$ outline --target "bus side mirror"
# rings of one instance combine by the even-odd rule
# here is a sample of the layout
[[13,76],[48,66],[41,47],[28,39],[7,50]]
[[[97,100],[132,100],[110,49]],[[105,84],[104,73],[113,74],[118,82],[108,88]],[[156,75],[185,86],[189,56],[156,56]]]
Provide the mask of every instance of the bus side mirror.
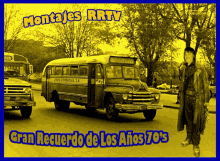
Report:
[[29,73],[32,74],[33,74],[33,65],[29,65]]
[[145,68],[145,77],[149,76],[148,75],[148,70],[149,69]]

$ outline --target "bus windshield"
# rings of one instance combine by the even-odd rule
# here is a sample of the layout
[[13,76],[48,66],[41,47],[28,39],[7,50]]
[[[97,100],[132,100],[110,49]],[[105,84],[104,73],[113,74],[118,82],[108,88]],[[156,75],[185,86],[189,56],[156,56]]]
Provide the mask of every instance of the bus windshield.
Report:
[[136,67],[126,66],[107,66],[106,69],[106,74],[107,78],[132,78],[137,79],[138,77],[138,69]]

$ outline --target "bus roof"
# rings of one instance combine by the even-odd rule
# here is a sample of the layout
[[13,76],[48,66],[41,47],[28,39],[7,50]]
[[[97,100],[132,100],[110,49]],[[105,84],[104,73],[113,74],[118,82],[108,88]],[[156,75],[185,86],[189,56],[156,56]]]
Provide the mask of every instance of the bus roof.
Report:
[[126,58],[135,59],[134,64],[136,64],[136,59],[138,58],[133,58],[128,56],[120,55],[101,55],[97,56],[82,57],[74,58],[63,58],[50,61],[45,67],[43,71],[43,74],[47,66],[60,65],[65,65],[76,64],[80,64],[97,63],[106,64],[110,63],[110,58],[115,57],[113,58],[118,58],[117,62],[122,63],[118,60],[121,59]]
[[28,59],[24,56],[19,54],[12,53],[4,52],[4,62],[17,63],[24,63],[29,64],[29,63]]
[[[98,56],[92,56],[86,57],[70,58],[64,58],[53,60],[46,65],[46,66],[53,65],[59,65],[76,64],[80,64],[97,63],[106,64],[110,62],[110,57],[125,58],[130,58],[132,57],[124,56],[119,56],[105,55],[102,55]],[[131,58],[134,59],[135,59],[136,62],[136,58]]]

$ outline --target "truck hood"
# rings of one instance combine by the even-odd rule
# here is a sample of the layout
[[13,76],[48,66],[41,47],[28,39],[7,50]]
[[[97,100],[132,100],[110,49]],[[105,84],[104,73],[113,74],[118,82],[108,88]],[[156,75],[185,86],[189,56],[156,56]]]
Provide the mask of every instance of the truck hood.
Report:
[[7,78],[9,79],[4,79],[4,85],[7,86],[30,86],[30,83],[27,82],[19,79],[13,78]]

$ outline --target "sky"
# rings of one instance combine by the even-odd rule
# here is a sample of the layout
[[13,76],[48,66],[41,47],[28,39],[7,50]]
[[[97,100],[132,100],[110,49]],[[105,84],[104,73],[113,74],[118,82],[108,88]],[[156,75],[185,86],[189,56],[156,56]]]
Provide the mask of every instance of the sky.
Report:
[[[46,4],[17,4],[16,7],[20,9],[20,14],[17,18],[18,21],[15,23],[23,22],[23,17],[27,16],[31,16],[31,15],[35,16],[39,16],[47,14],[51,14],[51,12],[58,13],[58,12],[62,12],[66,9],[68,12],[73,10],[69,9],[68,11],[68,6],[70,6],[70,4],[65,5],[64,9],[63,6],[64,5],[56,4],[48,4],[44,3]],[[118,54],[127,53],[129,53],[129,50],[124,47],[127,45],[127,41],[124,39],[123,38],[120,42],[120,45],[117,44],[113,46],[107,45],[108,44],[103,44],[99,46],[103,51],[117,51]],[[179,48],[179,50],[177,51],[179,54],[177,58],[173,60],[178,62],[180,62],[179,63],[183,61],[183,54],[185,46],[185,42],[184,42],[180,40],[176,40],[174,43],[175,46]],[[119,6],[116,4],[107,4],[107,6],[104,4],[90,4],[90,8],[93,9],[109,9],[113,10],[117,8],[117,10],[120,10],[120,6]],[[45,24],[45,25],[34,26],[32,27],[24,28],[23,32],[27,34],[29,37],[29,33],[37,29],[45,30],[46,33],[49,28],[50,28],[50,25]],[[35,38],[30,36],[30,38],[34,39]],[[86,14],[86,11],[83,13]],[[118,23],[116,22],[115,22],[113,23]]]

